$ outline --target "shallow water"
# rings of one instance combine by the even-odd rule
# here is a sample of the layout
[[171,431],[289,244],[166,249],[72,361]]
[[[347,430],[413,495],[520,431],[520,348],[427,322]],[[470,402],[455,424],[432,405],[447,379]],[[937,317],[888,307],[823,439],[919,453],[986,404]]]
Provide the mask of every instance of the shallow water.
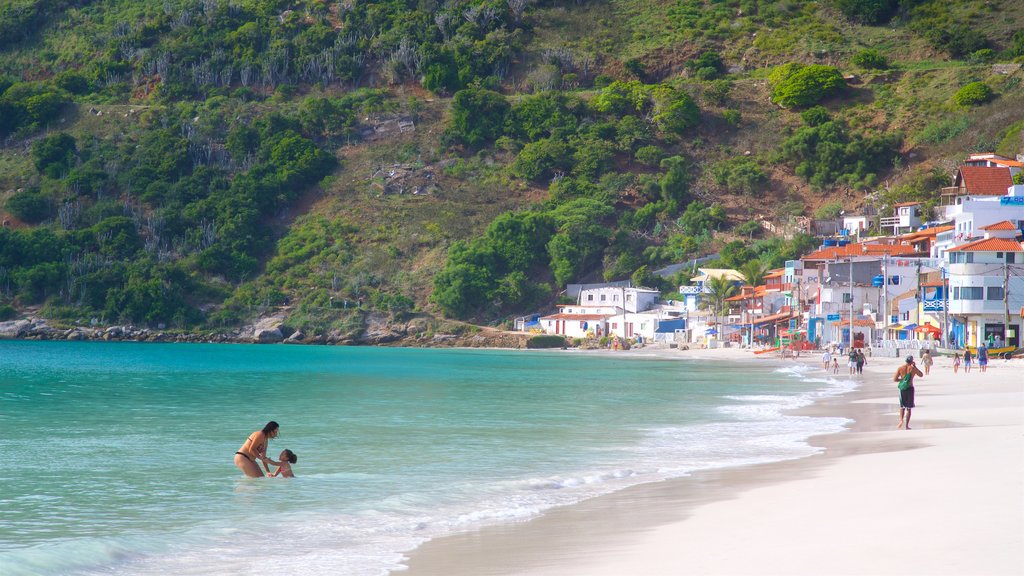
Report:
[[[852,389],[852,383],[797,366],[780,369],[757,362],[731,364],[683,359],[666,360],[556,352],[275,346],[35,342],[0,342],[0,451],[7,464],[0,469],[0,574],[231,574],[263,572],[284,562],[292,573],[377,575],[398,567],[403,553],[425,540],[495,522],[530,519],[542,511],[640,483],[681,476],[700,469],[797,458],[815,453],[805,441],[811,435],[841,430],[843,419],[787,416],[782,411]],[[281,436],[270,443],[271,456],[288,447],[299,455],[294,479],[244,479],[231,461],[246,436],[272,419],[281,423]]]

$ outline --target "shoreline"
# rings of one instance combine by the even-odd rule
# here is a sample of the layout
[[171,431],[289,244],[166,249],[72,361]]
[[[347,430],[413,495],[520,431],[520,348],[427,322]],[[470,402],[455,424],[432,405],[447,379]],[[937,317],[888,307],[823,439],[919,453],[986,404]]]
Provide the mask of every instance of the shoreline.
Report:
[[[428,541],[406,554],[404,575],[477,575],[588,576],[632,574],[866,574],[942,573],[1024,574],[1024,452],[1020,448],[1024,417],[1023,385],[1012,376],[1017,363],[994,362],[989,372],[952,375],[949,359],[937,359],[929,376],[919,380],[917,405],[910,431],[896,430],[896,386],[888,382],[903,359],[871,358],[857,389],[791,412],[796,415],[846,417],[852,420],[845,432],[813,437],[807,441],[824,451],[801,459],[697,472],[687,477],[636,486],[569,506],[553,509],[530,521],[498,525]],[[761,360],[746,351],[727,349],[672,353],[671,358]],[[799,362],[820,370],[817,352],[797,361],[772,359],[775,364]],[[900,478],[908,479],[907,490],[900,490]]]

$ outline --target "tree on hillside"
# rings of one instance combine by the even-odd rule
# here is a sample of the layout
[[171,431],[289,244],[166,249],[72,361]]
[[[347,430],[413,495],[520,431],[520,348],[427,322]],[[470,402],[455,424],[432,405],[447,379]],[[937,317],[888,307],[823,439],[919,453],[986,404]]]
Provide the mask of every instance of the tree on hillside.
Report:
[[497,92],[477,87],[470,87],[455,94],[451,106],[451,122],[445,133],[445,139],[452,143],[461,143],[471,148],[477,148],[495,139],[503,133],[506,117],[510,109],[510,105],[506,98]]

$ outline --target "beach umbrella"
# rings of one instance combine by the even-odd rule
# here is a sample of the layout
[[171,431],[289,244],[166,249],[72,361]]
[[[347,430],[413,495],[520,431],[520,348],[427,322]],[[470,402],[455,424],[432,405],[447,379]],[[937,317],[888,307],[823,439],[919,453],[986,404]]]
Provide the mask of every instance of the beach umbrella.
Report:
[[930,324],[925,324],[917,327],[915,329],[916,332],[926,334],[931,333],[929,334],[937,335],[941,332],[939,328],[934,326]]

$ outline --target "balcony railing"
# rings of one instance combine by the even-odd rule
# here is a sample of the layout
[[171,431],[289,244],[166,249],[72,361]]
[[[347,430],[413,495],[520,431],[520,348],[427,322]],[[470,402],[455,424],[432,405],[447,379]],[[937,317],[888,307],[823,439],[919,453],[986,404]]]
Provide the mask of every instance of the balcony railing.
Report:
[[923,309],[925,312],[940,311],[944,311],[946,307],[945,306],[945,300],[927,300],[923,302]]

